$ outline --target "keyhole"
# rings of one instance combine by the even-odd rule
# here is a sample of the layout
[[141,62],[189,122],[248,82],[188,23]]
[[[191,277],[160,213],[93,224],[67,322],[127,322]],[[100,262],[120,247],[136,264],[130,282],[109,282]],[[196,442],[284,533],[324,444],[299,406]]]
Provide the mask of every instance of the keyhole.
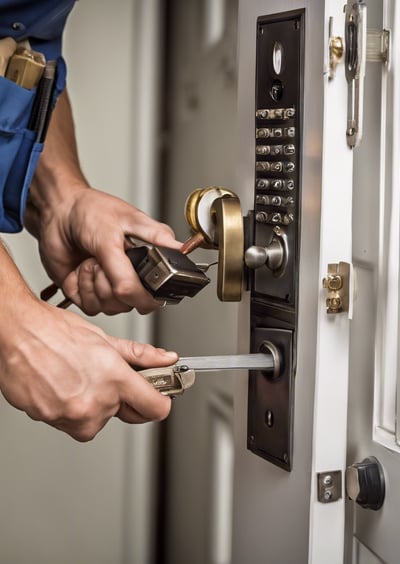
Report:
[[265,414],[265,424],[270,428],[273,426],[274,422],[274,416],[272,411],[271,410],[267,410]]

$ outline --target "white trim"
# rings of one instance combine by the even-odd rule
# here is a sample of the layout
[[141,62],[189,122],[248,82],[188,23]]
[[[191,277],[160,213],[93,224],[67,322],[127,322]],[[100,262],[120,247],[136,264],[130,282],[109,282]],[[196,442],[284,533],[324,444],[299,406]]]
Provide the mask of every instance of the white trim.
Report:
[[[349,335],[350,323],[347,313],[327,315],[325,302],[326,295],[321,285],[318,316],[314,410],[313,451],[311,487],[309,563],[342,564],[344,548],[344,499],[329,503],[319,503],[317,496],[317,473],[339,470],[344,474],[346,458]],[[345,133],[347,121],[347,87],[343,65],[339,65],[334,80],[330,81],[325,73],[321,218],[320,283],[327,272],[328,263],[352,262],[352,152],[347,146]],[[329,16],[333,17],[334,34],[342,37],[344,28],[343,3],[332,0],[325,0],[325,70],[328,65],[328,36]]]

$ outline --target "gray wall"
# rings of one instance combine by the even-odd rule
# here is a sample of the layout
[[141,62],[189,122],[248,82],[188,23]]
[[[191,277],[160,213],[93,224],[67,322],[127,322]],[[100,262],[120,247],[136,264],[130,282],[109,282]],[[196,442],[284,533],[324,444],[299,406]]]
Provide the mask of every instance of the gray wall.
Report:
[[[83,445],[44,425],[32,421],[2,400],[0,408],[0,442],[2,449],[0,480],[0,561],[5,563],[32,564],[103,564],[129,562],[148,564],[151,550],[151,466],[154,426],[129,428],[113,420],[92,443]],[[154,38],[158,2],[148,1],[115,0],[111,2],[96,0],[85,0],[77,3],[67,27],[64,53],[69,64],[68,84],[73,104],[83,170],[94,186],[141,205],[140,192],[135,189],[136,173],[134,155],[136,104],[139,100],[138,83],[135,78],[140,71],[143,52],[139,46],[145,33],[148,39]],[[33,290],[38,293],[49,282],[39,262],[35,241],[25,233],[6,238],[18,264]],[[141,322],[135,312],[110,318],[98,316],[93,320],[111,334],[141,339],[149,335],[150,321]],[[151,175],[140,171],[148,186],[141,186],[152,199]],[[151,91],[153,78],[142,73],[140,86]]]

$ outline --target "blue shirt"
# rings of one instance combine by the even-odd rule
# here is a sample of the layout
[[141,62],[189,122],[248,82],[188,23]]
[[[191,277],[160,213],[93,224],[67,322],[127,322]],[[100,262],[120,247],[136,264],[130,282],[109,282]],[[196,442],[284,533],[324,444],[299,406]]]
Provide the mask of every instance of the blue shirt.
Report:
[[33,49],[43,52],[47,60],[56,59],[61,55],[62,35],[67,18],[74,5],[75,0],[0,0],[0,37],[13,37],[17,42],[28,38]]
[[[0,75],[0,232],[16,232],[22,230],[25,205],[29,188],[43,144],[42,140],[36,136],[36,130],[30,128],[30,118],[32,114],[37,89],[28,90]],[[47,61],[57,60],[57,72],[53,90],[51,108],[65,86],[66,69],[61,54],[63,32],[68,15],[74,6],[75,0],[0,0],[0,38],[12,37],[17,41],[28,39],[32,49],[43,53]]]

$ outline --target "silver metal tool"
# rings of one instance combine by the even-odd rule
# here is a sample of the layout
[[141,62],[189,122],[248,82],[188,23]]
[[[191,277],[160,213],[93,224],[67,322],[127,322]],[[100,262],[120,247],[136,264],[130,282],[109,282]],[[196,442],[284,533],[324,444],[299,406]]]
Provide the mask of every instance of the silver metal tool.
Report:
[[278,371],[279,374],[279,351],[271,344],[267,345],[271,352],[265,353],[213,356],[185,357],[180,358],[176,365],[168,367],[163,367],[144,370],[140,372],[152,385],[164,395],[174,396],[183,394],[185,390],[189,388],[195,383],[195,372],[235,370],[260,370],[268,372],[275,376]]
[[186,365],[192,369],[198,371],[232,370],[245,369],[259,370],[274,369],[274,362],[272,354],[262,353],[255,353],[253,354],[223,355],[215,356],[181,357],[176,365],[178,368]]

